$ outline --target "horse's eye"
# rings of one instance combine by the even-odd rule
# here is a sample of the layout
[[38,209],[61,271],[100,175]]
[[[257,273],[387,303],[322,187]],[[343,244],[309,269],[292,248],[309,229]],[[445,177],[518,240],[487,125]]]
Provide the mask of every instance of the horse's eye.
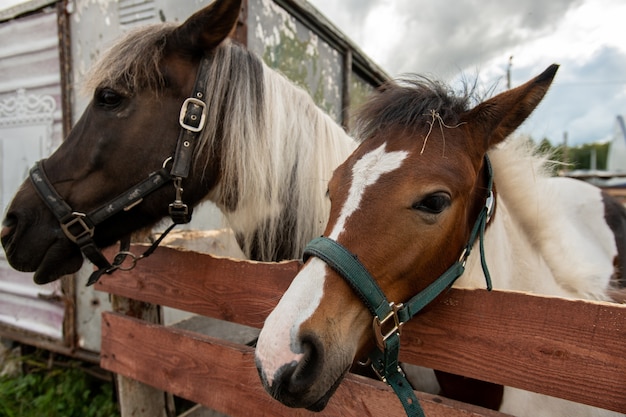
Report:
[[109,88],[103,88],[98,90],[97,89],[94,99],[95,103],[100,107],[105,109],[112,110],[120,106],[122,102],[124,97],[118,93],[114,90]]
[[425,212],[431,214],[438,214],[444,211],[448,206],[449,208],[451,202],[448,194],[443,193],[439,193],[431,194],[422,200],[418,202],[413,205],[413,209]]

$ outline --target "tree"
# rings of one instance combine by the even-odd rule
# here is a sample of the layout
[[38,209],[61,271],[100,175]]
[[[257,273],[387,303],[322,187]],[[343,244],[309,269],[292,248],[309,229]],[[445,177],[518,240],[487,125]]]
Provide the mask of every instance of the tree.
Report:
[[609,144],[607,143],[594,143],[590,144],[584,144],[580,146],[568,148],[569,160],[572,165],[572,169],[591,169],[591,161],[593,152],[595,151],[596,165],[596,169],[601,170],[606,169],[608,156]]
[[[550,159],[559,162],[567,162],[568,164],[565,168],[569,170],[586,169],[590,169],[592,154],[595,149],[596,155],[596,169],[601,170],[606,169],[608,156],[609,147],[609,143],[597,143],[585,144],[574,147],[569,147],[566,149],[561,145],[553,146],[548,138],[543,138],[536,147],[539,153],[550,155]],[[531,137],[529,140],[535,143]]]

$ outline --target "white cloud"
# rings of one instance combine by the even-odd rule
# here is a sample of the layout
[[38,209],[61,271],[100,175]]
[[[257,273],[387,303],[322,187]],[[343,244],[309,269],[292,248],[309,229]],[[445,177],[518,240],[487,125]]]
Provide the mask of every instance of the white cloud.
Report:
[[23,3],[24,3],[28,0],[0,0],[0,10],[9,8],[17,5]]
[[444,80],[458,79],[460,72],[468,79],[478,74],[486,90],[499,81],[498,92],[506,87],[506,73],[510,56],[513,56],[512,85],[521,84],[555,62],[561,65],[555,84],[545,101],[521,130],[537,139],[548,137],[554,142],[561,141],[564,131],[568,131],[571,144],[605,139],[612,131],[616,114],[626,114],[626,33],[623,28],[626,14],[626,3],[622,0],[520,0],[500,1],[466,0],[449,3],[415,0],[370,0],[364,1],[308,0],[325,14],[372,58],[394,77],[409,72],[431,75]]

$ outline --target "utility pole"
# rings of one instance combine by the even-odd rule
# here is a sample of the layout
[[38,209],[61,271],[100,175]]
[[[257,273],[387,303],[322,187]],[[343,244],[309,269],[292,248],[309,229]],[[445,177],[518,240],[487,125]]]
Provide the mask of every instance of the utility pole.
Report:
[[565,169],[565,170],[569,170],[569,161],[568,140],[568,133],[566,130],[563,134],[563,162]]
[[509,62],[507,70],[507,89],[511,89],[511,76],[513,61],[513,57],[512,54],[509,58]]
[[592,171],[596,171],[597,169],[597,151],[595,147],[592,147],[591,149],[590,160],[590,170]]

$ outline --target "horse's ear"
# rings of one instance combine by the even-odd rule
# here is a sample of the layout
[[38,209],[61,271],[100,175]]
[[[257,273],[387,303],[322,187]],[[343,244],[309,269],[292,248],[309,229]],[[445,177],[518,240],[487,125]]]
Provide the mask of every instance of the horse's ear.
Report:
[[241,11],[241,0],[215,0],[214,2],[191,16],[168,37],[168,48],[172,48],[197,54],[212,50],[225,40],[236,25]]
[[486,150],[502,141],[524,122],[544,97],[554,78],[559,66],[554,63],[537,77],[518,87],[504,92],[478,105],[463,115],[463,121],[467,122],[471,129],[477,129],[486,140]]

